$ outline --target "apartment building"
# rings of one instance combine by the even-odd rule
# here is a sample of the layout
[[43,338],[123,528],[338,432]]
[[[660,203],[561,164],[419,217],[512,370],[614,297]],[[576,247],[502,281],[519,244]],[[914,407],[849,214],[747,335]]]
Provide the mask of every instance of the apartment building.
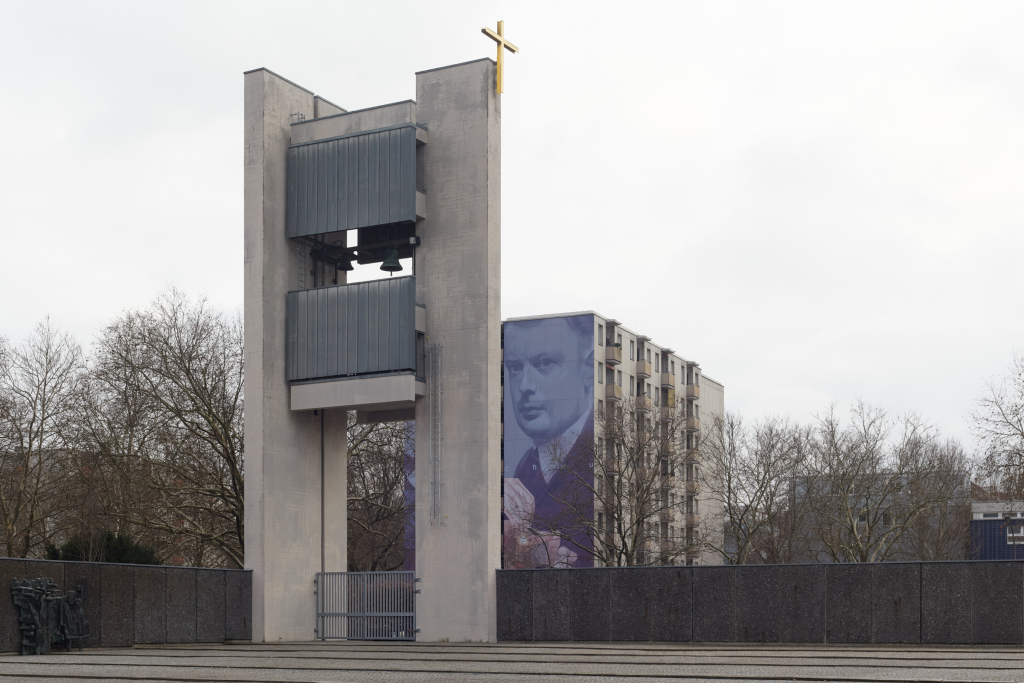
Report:
[[[593,311],[507,319],[502,325],[502,395],[503,523],[505,566],[591,566],[611,563],[594,551],[594,533],[553,533],[530,524],[529,517],[567,518],[555,501],[580,498],[579,491],[570,496],[563,476],[553,473],[554,443],[565,453],[583,458],[593,473],[594,504],[579,514],[591,515],[595,527],[617,534],[609,513],[602,508],[601,486],[614,478],[612,439],[601,432],[607,428],[609,411],[628,411],[632,419],[657,431],[672,422],[671,457],[661,460],[661,505],[649,536],[654,539],[636,560],[654,565],[668,542],[704,550],[672,555],[672,564],[719,564],[722,559],[707,546],[722,547],[721,508],[701,485],[701,432],[724,413],[724,386],[704,374],[700,364],[679,354],[674,349]],[[518,544],[531,550],[511,561]],[[698,536],[711,543],[695,543]]]

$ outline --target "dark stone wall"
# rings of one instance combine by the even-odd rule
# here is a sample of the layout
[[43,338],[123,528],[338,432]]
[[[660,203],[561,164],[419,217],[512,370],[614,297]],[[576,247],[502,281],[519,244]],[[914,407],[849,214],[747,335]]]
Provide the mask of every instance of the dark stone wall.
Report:
[[736,640],[743,642],[778,642],[780,638],[780,595],[781,567],[769,565],[763,566],[742,566],[736,568]]
[[135,616],[134,565],[101,564],[101,597],[103,601],[101,613],[101,647],[130,647],[134,642]]
[[811,643],[823,643],[825,639],[825,612],[826,570],[825,565],[781,565],[779,602],[780,624],[779,628],[780,642]]
[[846,643],[1024,644],[1024,561],[964,561],[950,562],[603,568],[571,570],[499,570],[497,580],[498,641],[620,641]]
[[166,589],[165,593],[166,609],[166,643],[195,643],[197,624],[197,588],[196,581],[197,569],[189,568],[167,567],[166,572]]
[[832,643],[864,643],[871,642],[872,593],[871,574],[871,564],[859,564],[831,565],[826,567],[826,641]]
[[635,571],[624,569],[609,569],[610,587],[609,611],[610,615],[610,641],[651,641],[651,571]]
[[25,566],[27,562],[20,560],[6,559],[0,562],[0,590],[7,591],[6,597],[0,598],[0,652],[7,652],[20,651],[19,611],[15,606],[9,591],[13,580],[27,578]]
[[550,572],[531,572],[534,587],[533,626],[534,639],[542,641],[570,641],[570,607],[571,603],[570,586],[570,572],[552,571]]
[[921,565],[921,643],[967,644],[971,643],[971,616],[970,563],[925,563]]
[[83,642],[83,647],[129,647],[136,643],[218,643],[230,639],[251,640],[251,609],[252,573],[245,570],[225,570],[98,563],[60,562],[0,558],[0,587],[7,595],[0,598],[0,652],[20,652],[20,635],[17,612],[9,592],[12,579],[48,577],[66,591],[75,588],[83,577],[88,580],[84,610],[90,626],[90,637]]
[[508,596],[504,601],[499,600],[497,604],[497,638],[501,641],[533,641],[534,582],[532,574],[527,572],[497,572],[497,593]]
[[872,576],[872,643],[921,643],[921,565],[914,563],[878,563],[871,566]]
[[609,587],[611,571],[570,571],[570,606],[571,640],[588,641],[603,641],[609,639],[610,625]]
[[[651,576],[651,641],[661,641],[687,642],[692,640],[692,567],[653,567],[646,570]],[[627,569],[623,571],[634,571]]]
[[157,644],[166,642],[166,569],[161,566],[136,566],[134,574],[135,611],[134,616],[134,642],[142,644]]
[[225,640],[252,640],[252,573],[247,571],[227,571],[225,578],[226,609],[225,616]]
[[196,619],[197,625],[196,642],[205,643],[219,643],[225,641],[226,611],[226,581],[225,576],[227,572],[218,570],[196,570]]
[[694,641],[703,642],[727,642],[736,640],[736,572],[734,567],[694,567],[692,583],[693,617],[692,636]]
[[1020,562],[1006,561],[980,562],[972,564],[970,578],[972,611],[971,616],[972,643],[1021,644],[1024,633],[1022,626],[1022,608],[1024,604],[1024,566]]

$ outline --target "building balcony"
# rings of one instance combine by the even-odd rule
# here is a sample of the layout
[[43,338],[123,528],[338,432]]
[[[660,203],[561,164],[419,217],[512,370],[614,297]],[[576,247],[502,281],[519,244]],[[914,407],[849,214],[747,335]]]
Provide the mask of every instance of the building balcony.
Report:
[[637,411],[644,412],[649,412],[651,409],[651,399],[643,396],[637,396],[635,402],[635,406]]
[[697,513],[684,513],[684,522],[686,527],[690,528],[697,527],[700,522],[700,515]]
[[610,401],[622,401],[622,387],[619,385],[609,383],[605,385],[605,398]]
[[683,426],[685,430],[690,431],[698,431],[700,428],[700,420],[696,417],[691,416],[683,418]]
[[675,375],[668,372],[661,372],[661,387],[675,387]]
[[609,458],[604,461],[604,469],[606,473],[611,474],[616,474],[619,469],[617,460],[613,458]]
[[663,390],[664,392],[664,405],[670,408],[674,408],[676,404],[676,393],[674,388],[667,388]]
[[674,487],[676,483],[674,474],[667,474],[661,473],[661,488],[670,488]]
[[652,370],[652,366],[650,362],[641,359],[637,361],[636,373],[639,378],[643,378],[645,379],[650,377]]
[[700,463],[700,455],[698,449],[693,449],[686,449],[682,451],[682,457],[686,463]]
[[675,519],[675,510],[671,508],[664,508],[660,510],[659,516],[661,522],[673,522]]
[[685,493],[690,494],[699,494],[699,482],[691,480],[684,482],[684,487]]
[[675,418],[676,412],[674,407],[666,406],[662,406],[660,409],[660,419],[663,421],[669,421]]
[[689,400],[699,400],[699,386],[690,384],[685,386],[685,398]]
[[622,348],[609,345],[605,347],[605,363],[612,365],[619,365],[622,361]]

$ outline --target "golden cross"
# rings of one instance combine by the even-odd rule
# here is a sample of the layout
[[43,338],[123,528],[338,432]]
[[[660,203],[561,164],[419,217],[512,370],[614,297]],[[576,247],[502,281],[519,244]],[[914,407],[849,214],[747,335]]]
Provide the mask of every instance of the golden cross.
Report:
[[519,52],[518,48],[506,40],[504,36],[504,21],[498,21],[497,26],[497,33],[486,27],[482,28],[482,32],[497,43],[497,74],[496,93],[503,93],[503,77],[504,55],[503,48],[515,53]]

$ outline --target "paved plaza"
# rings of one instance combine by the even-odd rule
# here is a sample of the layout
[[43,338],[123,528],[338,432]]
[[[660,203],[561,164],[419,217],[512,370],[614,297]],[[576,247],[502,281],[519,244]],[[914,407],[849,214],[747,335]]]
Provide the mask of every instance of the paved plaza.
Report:
[[1003,647],[751,646],[633,643],[537,644],[386,644],[360,643],[297,643],[276,645],[140,646],[130,649],[102,649],[28,657],[0,655],[0,681],[217,681],[247,683],[277,681],[350,681],[354,683],[422,681],[510,682],[679,680],[694,681],[1024,681],[1024,649]]

